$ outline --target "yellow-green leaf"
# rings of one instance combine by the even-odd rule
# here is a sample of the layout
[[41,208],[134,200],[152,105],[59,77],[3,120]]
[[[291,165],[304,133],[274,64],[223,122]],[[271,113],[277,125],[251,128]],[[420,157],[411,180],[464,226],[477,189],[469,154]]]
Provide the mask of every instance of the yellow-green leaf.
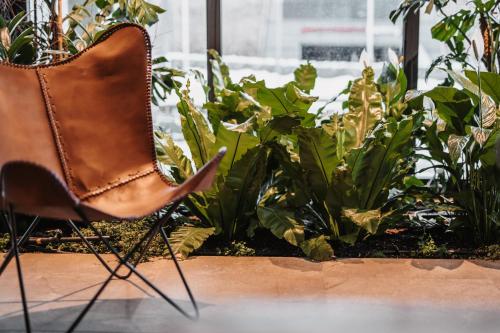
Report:
[[189,90],[187,89],[180,94],[181,101],[177,105],[181,120],[182,131],[189,147],[194,161],[197,168],[201,168],[210,159],[209,153],[215,141],[215,137],[203,115],[194,105],[189,95]]
[[315,68],[309,63],[305,64],[301,64],[294,72],[295,81],[300,89],[307,93],[309,93],[314,87],[317,76],[317,72]]
[[188,257],[190,253],[197,249],[201,247],[208,237],[214,234],[216,228],[212,227],[205,228],[203,227],[185,226],[181,226],[171,233],[170,238],[175,255],[180,257],[184,259]]
[[177,168],[179,171],[180,176],[184,179],[186,179],[192,175],[193,173],[191,162],[184,154],[184,153],[180,147],[176,145],[171,135],[164,132],[156,131],[155,133],[157,157],[160,162],[166,165]]
[[300,246],[304,253],[310,258],[317,261],[324,261],[331,260],[334,255],[334,251],[330,245],[327,241],[327,238],[323,235],[303,241]]
[[382,95],[378,90],[374,78],[374,73],[372,67],[368,67],[363,70],[362,78],[355,80],[351,88],[349,98],[349,111],[343,118],[345,133],[345,140],[346,150],[359,147],[367,135],[373,128],[377,122],[381,119],[383,114],[382,101]]
[[371,210],[349,209],[344,209],[342,213],[346,217],[354,223],[360,227],[364,229],[371,234],[375,234],[376,233],[381,220],[382,216],[380,209]]

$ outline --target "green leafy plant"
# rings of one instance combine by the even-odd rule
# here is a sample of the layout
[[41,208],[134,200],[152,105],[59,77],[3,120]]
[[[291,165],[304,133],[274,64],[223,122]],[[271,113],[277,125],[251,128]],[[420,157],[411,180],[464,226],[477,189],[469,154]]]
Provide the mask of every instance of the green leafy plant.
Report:
[[418,254],[424,257],[433,257],[440,256],[442,257],[447,255],[447,250],[445,245],[442,245],[438,247],[431,235],[427,234],[424,234],[420,240],[418,244],[419,245]]
[[484,252],[486,252],[486,258],[490,259],[491,260],[500,260],[500,245],[496,244],[497,245],[492,245],[484,247]]
[[277,88],[268,88],[264,81],[259,81],[252,77],[243,78],[239,83],[233,83],[229,75],[229,70],[218,55],[212,51],[216,101],[204,103],[208,121],[189,96],[189,83],[185,89],[176,89],[180,100],[177,106],[181,120],[182,131],[191,154],[191,159],[185,156],[181,148],[176,145],[168,134],[158,131],[156,135],[159,160],[168,167],[166,171],[176,183],[181,183],[197,169],[207,162],[210,156],[223,146],[227,147],[227,152],[219,167],[215,187],[203,193],[190,195],[185,203],[199,220],[177,228],[171,235],[176,251],[185,256],[202,245],[207,238],[213,235],[229,242],[242,240],[254,236],[254,230],[259,226],[256,209],[262,186],[268,176],[269,160],[280,140],[287,141],[286,136],[292,132],[292,127],[310,121],[310,116],[307,112],[315,99],[299,88],[301,84],[311,87],[312,71],[310,65],[303,65],[296,73],[301,79]]
[[8,21],[4,19],[0,16],[0,60],[12,63],[25,64],[29,64],[33,62],[35,58],[35,50],[33,45],[34,37],[33,28],[30,24],[26,22],[26,16],[25,12],[21,12]]
[[[369,66],[364,69],[361,77],[350,84],[347,93],[346,113],[334,116],[319,127],[299,125],[293,129],[294,139],[275,156],[280,166],[269,183],[259,205],[258,212],[261,224],[269,229],[277,236],[285,239],[293,245],[300,246],[307,255],[318,260],[328,260],[334,253],[328,240],[354,243],[361,234],[375,234],[381,222],[397,214],[390,207],[391,191],[403,188],[403,180],[413,166],[413,136],[422,118],[417,114],[403,115],[406,106],[403,100],[406,89],[406,78],[396,59],[394,63],[387,65],[379,79],[375,81],[373,70]],[[310,239],[304,243],[305,235]]]
[[462,209],[463,213],[456,217],[451,227],[465,238],[470,238],[476,245],[496,243],[500,238],[499,230],[500,224],[500,185],[499,168],[496,164],[496,143],[500,138],[500,124],[499,93],[500,75],[486,72],[465,71],[465,75],[450,70],[449,75],[463,86],[463,90],[451,87],[437,87],[413,99],[409,104],[413,109],[426,109],[425,135],[422,139],[428,150],[428,155],[422,155],[421,158],[429,159],[433,164],[431,168],[444,171],[446,178],[441,180],[441,187],[437,187],[437,194],[442,194],[453,199],[453,203]]
[[10,241],[10,237],[8,233],[2,234],[4,233],[0,233],[0,252],[2,252],[6,251],[9,247],[11,242]]
[[[431,28],[433,38],[446,44],[450,52],[435,59],[427,72],[428,76],[436,67],[445,70],[448,75],[445,85],[460,84],[464,89],[440,86],[415,98],[408,103],[413,110],[425,110],[427,114],[424,129],[420,138],[428,152],[418,157],[430,160],[432,169],[439,170],[442,175],[432,187],[437,196],[451,198],[452,204],[463,212],[455,217],[450,228],[464,239],[468,239],[477,245],[494,243],[499,240],[499,226],[500,206],[498,166],[495,166],[496,144],[499,140],[499,74],[500,63],[499,44],[500,28],[497,15],[500,3],[496,1],[470,1],[467,7],[460,7],[453,13],[448,15],[445,10],[453,1],[448,0],[418,1],[404,1],[390,16],[393,21],[412,10],[424,7],[427,14],[434,10],[444,17]],[[460,65],[462,70],[458,72],[452,69],[454,64]],[[488,71],[482,72],[482,67]]]
[[247,246],[246,242],[241,241],[239,242],[233,241],[228,246],[221,249],[217,247],[217,254],[219,255],[230,256],[254,256],[255,254],[255,250]]
[[158,22],[158,15],[164,13],[164,9],[144,0],[135,0],[131,1],[123,0],[86,0],[80,5],[75,5],[70,12],[63,20],[69,23],[69,27],[65,33],[66,39],[65,38],[66,47],[70,53],[75,53],[89,46],[103,34],[110,27],[117,24],[128,22],[137,24],[146,27],[152,26]]
[[[426,72],[426,78],[435,68],[453,69],[453,63],[459,63],[463,69],[473,67],[470,63],[470,55],[477,51],[479,47],[479,39],[485,48],[480,60],[487,71],[499,73],[500,67],[500,25],[498,19],[498,12],[500,3],[496,0],[474,0],[467,2],[468,6],[459,7],[456,11],[450,14],[446,13],[452,3],[457,4],[457,0],[412,0],[408,1],[402,1],[398,8],[391,12],[390,17],[394,23],[399,17],[407,15],[411,11],[425,7],[425,13],[429,14],[434,10],[443,18],[431,28],[432,37],[448,46],[449,52],[436,58]],[[447,85],[453,82],[450,76]]]

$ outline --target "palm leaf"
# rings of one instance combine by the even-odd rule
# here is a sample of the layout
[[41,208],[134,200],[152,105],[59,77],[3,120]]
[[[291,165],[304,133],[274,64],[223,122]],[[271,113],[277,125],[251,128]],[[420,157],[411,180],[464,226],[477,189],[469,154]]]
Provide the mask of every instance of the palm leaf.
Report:
[[185,259],[195,250],[201,247],[206,240],[215,233],[215,228],[211,227],[206,228],[202,227],[186,226],[181,226],[171,233],[170,238],[169,238],[172,244],[172,247],[175,255]]

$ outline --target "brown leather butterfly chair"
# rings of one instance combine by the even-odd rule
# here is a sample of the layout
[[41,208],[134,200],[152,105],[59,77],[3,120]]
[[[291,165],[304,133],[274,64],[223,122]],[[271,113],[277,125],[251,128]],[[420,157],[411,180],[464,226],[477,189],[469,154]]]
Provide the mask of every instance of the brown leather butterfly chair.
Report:
[[[15,214],[19,213],[41,217],[67,220],[111,274],[69,329],[73,331],[105,288],[113,278],[125,279],[135,274],[184,315],[195,318],[199,315],[197,306],[172,251],[163,227],[181,200],[190,193],[207,189],[211,186],[219,163],[224,154],[223,150],[195,175],[180,186],[172,185],[159,170],[155,153],[150,104],[151,92],[151,45],[146,30],[133,24],[121,24],[110,29],[91,47],[78,54],[58,63],[31,67],[0,63],[0,141],[1,209],[11,234],[12,248],[6,256],[0,272],[4,270],[10,260],[15,256],[27,332],[31,330],[19,256],[19,248],[29,237],[39,218],[36,218],[22,237],[17,241]],[[147,249],[151,241],[159,232],[170,252],[194,307],[195,314],[191,315],[180,307],[134,268]],[[99,220],[132,220],[142,218],[157,213],[154,225],[127,255],[121,256],[89,222]],[[114,268],[109,267],[80,232],[72,220],[85,222],[116,256],[120,263]],[[125,266],[129,274],[119,275],[119,269]],[[169,209],[161,216],[160,210],[170,205]]]

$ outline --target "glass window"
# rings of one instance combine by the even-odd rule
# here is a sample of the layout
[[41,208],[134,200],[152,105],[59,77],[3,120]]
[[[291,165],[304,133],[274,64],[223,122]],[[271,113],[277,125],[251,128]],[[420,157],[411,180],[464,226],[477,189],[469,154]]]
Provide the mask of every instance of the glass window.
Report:
[[206,68],[206,0],[157,0],[152,2],[156,3],[167,11],[160,15],[160,19],[158,23],[149,29],[153,44],[153,53],[156,55],[164,55],[177,67],[186,70],[193,68],[203,69]]
[[[320,105],[343,90],[349,80],[360,75],[361,66],[358,62],[362,49],[367,49],[373,60],[375,69],[381,69],[381,61],[386,60],[388,47],[400,54],[402,39],[401,23],[395,26],[389,20],[389,12],[399,4],[398,0],[379,1],[373,0],[222,0],[222,51],[225,62],[229,65],[234,81],[253,73],[260,79],[265,79],[269,86],[281,85],[293,79],[293,70],[309,59],[318,70],[318,81],[312,94],[320,97]],[[340,109],[340,102],[329,107],[331,111]]]
[[[431,33],[431,28],[444,17],[441,13],[437,13],[435,9],[429,14],[424,13],[425,7],[421,11],[420,19],[419,42],[419,58],[418,89],[425,90],[429,90],[441,83],[447,75],[438,69],[435,69],[426,81],[425,77],[426,73],[434,59],[449,52],[447,46],[442,42],[433,39]],[[456,4],[450,1],[443,11],[448,15],[453,13],[466,6],[466,0],[458,0]]]
[[[187,71],[195,69],[205,74],[207,69],[207,62],[206,53],[207,47],[206,38],[207,34],[206,25],[206,0],[156,0],[152,1],[166,10],[162,15],[161,13],[159,23],[148,29],[150,34],[153,46],[153,56],[165,56],[169,62],[169,66]],[[173,92],[168,98],[165,104],[158,108],[154,108],[153,117],[155,125],[168,131],[172,134],[175,141],[187,152],[187,146],[184,141],[181,131],[179,118],[176,107],[179,98]],[[190,94],[198,105],[204,104],[205,99],[204,92],[202,86],[190,76],[191,81]]]

